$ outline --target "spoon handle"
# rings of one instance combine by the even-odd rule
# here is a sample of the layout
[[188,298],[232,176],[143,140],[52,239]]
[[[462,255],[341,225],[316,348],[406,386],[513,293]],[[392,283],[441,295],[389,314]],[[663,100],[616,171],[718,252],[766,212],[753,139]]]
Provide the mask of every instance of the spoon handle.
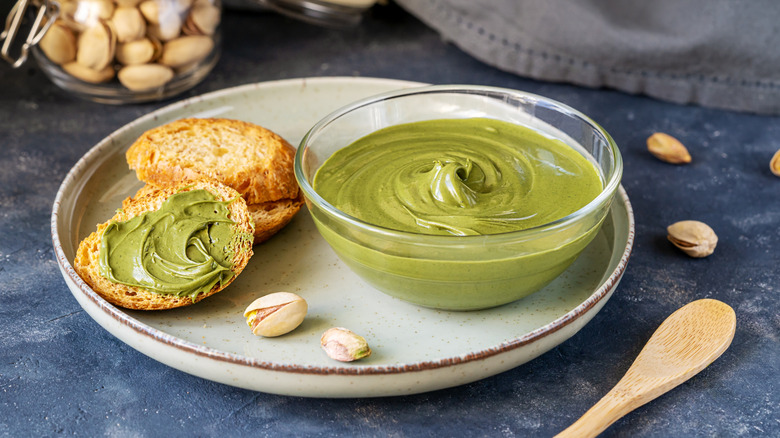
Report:
[[637,394],[621,381],[609,392],[576,421],[566,429],[559,433],[555,438],[575,438],[595,437],[616,421],[630,412],[655,398],[661,394],[646,395],[650,394]]

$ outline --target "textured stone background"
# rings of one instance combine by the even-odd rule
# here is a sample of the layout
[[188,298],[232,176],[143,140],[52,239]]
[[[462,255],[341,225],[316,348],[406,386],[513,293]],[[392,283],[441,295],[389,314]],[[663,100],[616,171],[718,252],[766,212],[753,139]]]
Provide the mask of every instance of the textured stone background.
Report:
[[[111,336],[82,311],[67,289],[53,258],[49,224],[53,198],[67,171],[90,147],[121,126],[170,102],[113,107],[76,100],[50,83],[32,62],[17,71],[0,65],[0,436],[102,435],[115,436],[355,436],[551,436],[564,428],[600,398],[621,377],[648,338],[668,314],[692,300],[707,297],[723,300],[735,309],[739,323],[732,347],[715,363],[687,383],[617,422],[603,436],[780,436],[780,272],[780,180],[768,171],[768,160],[780,146],[780,119],[679,105],[613,92],[526,80],[480,64],[398,9],[374,11],[359,28],[346,30],[323,29],[272,14],[228,11],[224,17],[224,55],[207,80],[180,98],[251,82],[309,76],[372,76],[440,83],[484,84],[521,89],[558,99],[588,114],[609,131],[621,147],[625,162],[624,185],[632,201],[637,224],[635,249],[623,282],[602,311],[576,336],[540,358],[497,376],[464,386],[420,395],[379,399],[334,400],[285,397],[242,390],[193,377],[149,359]],[[665,242],[665,226],[674,221],[693,218],[709,223],[721,237],[716,253],[707,259],[691,260]],[[656,130],[677,136],[690,149],[695,161],[684,168],[663,164],[646,153],[644,140]]]

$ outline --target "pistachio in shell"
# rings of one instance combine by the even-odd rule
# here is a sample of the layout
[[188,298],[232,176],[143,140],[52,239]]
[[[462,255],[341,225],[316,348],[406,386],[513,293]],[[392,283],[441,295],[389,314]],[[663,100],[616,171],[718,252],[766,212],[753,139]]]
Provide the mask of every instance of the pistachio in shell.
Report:
[[99,70],[95,70],[84,66],[79,63],[74,61],[62,65],[63,70],[74,77],[85,82],[97,84],[98,83],[103,83],[113,79],[115,72],[111,65]]
[[176,14],[162,16],[158,24],[150,24],[148,27],[147,34],[161,41],[170,41],[180,36],[182,28],[182,19]]
[[116,52],[116,58],[118,62],[124,65],[134,65],[145,64],[153,61],[159,56],[162,47],[160,43],[148,38],[144,38],[139,40],[117,45]]
[[667,227],[668,240],[675,246],[691,257],[698,258],[707,257],[713,253],[718,242],[718,238],[713,229],[703,222],[692,220],[687,220],[674,223]]
[[158,64],[144,64],[140,65],[131,65],[123,67],[118,73],[117,76],[121,84],[127,88],[134,91],[142,91],[154,89],[164,86],[168,82],[174,77],[174,73],[171,68]]
[[186,19],[181,32],[187,35],[213,35],[221,19],[219,8],[207,2],[196,2]]
[[114,0],[119,7],[129,7],[127,8],[139,6],[139,4],[142,0]]
[[106,23],[101,21],[95,25],[85,30],[78,38],[78,48],[75,61],[84,66],[98,71],[102,70],[112,62],[115,52],[116,40],[113,33],[110,28]]
[[778,150],[773,156],[771,160],[770,161],[770,169],[773,174],[779,177],[780,177],[780,150]]
[[155,25],[159,24],[160,20],[160,6],[156,0],[147,0],[142,2],[138,6],[138,8],[148,23]]
[[112,1],[108,0],[80,0],[67,2],[63,6],[63,14],[76,25],[85,29],[93,26],[102,21],[109,20],[112,16],[116,7]]
[[203,59],[211,52],[214,46],[214,42],[211,37],[197,35],[199,36],[185,36],[169,41],[164,44],[162,55],[159,62],[164,65],[175,68],[194,63]]
[[303,322],[308,310],[308,306],[305,300],[296,294],[285,292],[277,292],[266,295],[255,300],[247,307],[244,313],[247,322],[254,335],[268,337],[276,337],[290,332],[296,328]]
[[660,132],[656,132],[647,139],[647,147],[649,152],[657,158],[665,162],[675,164],[684,164],[692,162],[691,156],[686,147],[678,140],[670,135]]
[[74,33],[70,28],[60,21],[55,21],[40,41],[38,45],[47,57],[50,60],[56,64],[61,65],[68,63],[75,60],[77,47],[76,44],[76,37]]
[[80,32],[86,29],[85,25],[75,19],[75,15],[78,10],[79,5],[79,1],[68,1],[60,3],[60,10],[57,22],[61,23],[76,32]]
[[146,33],[146,22],[138,8],[132,7],[121,7],[116,9],[111,21],[118,43],[124,43],[134,41],[143,38]]

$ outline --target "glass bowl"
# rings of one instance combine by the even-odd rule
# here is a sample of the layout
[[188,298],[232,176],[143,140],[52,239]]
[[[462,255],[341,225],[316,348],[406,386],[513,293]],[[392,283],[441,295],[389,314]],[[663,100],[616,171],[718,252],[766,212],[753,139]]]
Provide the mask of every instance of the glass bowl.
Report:
[[[512,302],[540,290],[563,272],[595,236],[607,214],[620,183],[623,165],[619,149],[609,134],[591,119],[574,109],[548,98],[520,91],[482,86],[441,85],[406,89],[374,96],[343,107],[322,119],[303,138],[297,152],[294,165],[296,177],[305,196],[308,209],[320,233],[346,265],[365,281],[384,293],[421,306],[447,310],[472,310],[488,308]],[[496,234],[462,236],[421,234],[394,230],[368,223],[345,213],[324,200],[313,187],[312,181],[318,169],[334,152],[377,130],[399,124],[438,119],[465,119],[478,117],[496,119],[527,127],[564,143],[590,160],[601,174],[603,189],[591,202],[568,216],[533,228]]]

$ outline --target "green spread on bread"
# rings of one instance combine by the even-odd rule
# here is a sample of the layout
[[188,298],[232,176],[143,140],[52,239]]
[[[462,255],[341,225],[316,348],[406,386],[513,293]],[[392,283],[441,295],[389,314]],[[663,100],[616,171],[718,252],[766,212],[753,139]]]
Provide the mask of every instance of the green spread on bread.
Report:
[[99,267],[101,275],[112,282],[138,287],[161,294],[192,297],[193,301],[199,294],[208,292],[217,284],[223,285],[235,275],[232,269],[235,233],[228,206],[233,200],[219,201],[208,190],[194,190],[175,193],[162,203],[158,210],[149,211],[125,221],[111,222],[105,230],[100,241]]

